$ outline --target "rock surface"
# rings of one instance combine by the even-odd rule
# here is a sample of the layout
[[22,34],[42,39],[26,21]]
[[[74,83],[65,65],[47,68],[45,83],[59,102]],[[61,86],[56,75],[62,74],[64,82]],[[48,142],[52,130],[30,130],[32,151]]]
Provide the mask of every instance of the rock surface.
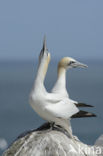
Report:
[[101,148],[101,153],[97,155],[99,156],[103,156],[103,135],[102,135],[96,140],[95,145],[96,146]]
[[70,138],[66,131],[58,127],[51,129],[50,124],[48,123],[35,130],[34,130],[21,134],[4,153],[3,156],[95,156],[98,154],[95,148],[97,148],[98,147],[89,146],[76,139],[74,139]]

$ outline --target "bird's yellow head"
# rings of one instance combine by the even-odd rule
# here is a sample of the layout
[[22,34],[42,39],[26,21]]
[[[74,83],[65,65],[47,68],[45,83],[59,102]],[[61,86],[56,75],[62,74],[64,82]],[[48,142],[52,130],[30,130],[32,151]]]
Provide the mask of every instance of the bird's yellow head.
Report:
[[81,63],[70,57],[65,57],[61,59],[58,65],[58,68],[62,68],[66,69],[71,68],[81,67],[84,68],[88,66],[86,65]]

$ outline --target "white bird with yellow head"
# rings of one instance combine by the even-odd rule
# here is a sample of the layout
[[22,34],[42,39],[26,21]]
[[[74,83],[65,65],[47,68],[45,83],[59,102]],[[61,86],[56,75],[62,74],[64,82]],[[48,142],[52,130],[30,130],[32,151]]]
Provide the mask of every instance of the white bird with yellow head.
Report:
[[[70,98],[69,95],[69,94],[66,88],[66,73],[68,69],[73,68],[78,68],[76,67],[84,68],[88,67],[88,66],[82,63],[81,63],[70,57],[65,57],[61,59],[58,64],[58,69],[57,74],[58,72],[57,80],[54,86],[55,87],[53,87],[51,92],[53,93],[57,93],[62,95],[62,96]],[[92,107],[94,106],[90,105],[84,103],[80,103],[71,99],[70,100],[78,107]],[[91,117],[85,114],[89,112],[84,112],[84,116],[83,115],[82,113],[82,116],[79,117],[89,117]],[[92,117],[92,114],[91,115]]]

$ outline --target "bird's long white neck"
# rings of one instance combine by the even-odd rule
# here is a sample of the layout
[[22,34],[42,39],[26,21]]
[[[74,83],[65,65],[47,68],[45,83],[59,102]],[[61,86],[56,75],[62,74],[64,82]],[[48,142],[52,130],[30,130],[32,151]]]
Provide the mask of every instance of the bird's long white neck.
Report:
[[34,84],[34,89],[39,89],[37,90],[41,89],[39,90],[45,90],[44,83],[45,78],[48,67],[49,61],[49,59],[45,59],[41,60],[41,62],[39,64],[37,73],[36,78]]
[[61,89],[66,88],[66,69],[62,67],[59,67],[58,70],[58,75],[57,82],[59,86],[60,84],[60,88],[63,88]]
[[47,69],[45,69],[45,61],[44,63],[42,62],[41,62],[38,67],[38,69],[35,81],[39,83],[44,83],[44,80],[46,75]]

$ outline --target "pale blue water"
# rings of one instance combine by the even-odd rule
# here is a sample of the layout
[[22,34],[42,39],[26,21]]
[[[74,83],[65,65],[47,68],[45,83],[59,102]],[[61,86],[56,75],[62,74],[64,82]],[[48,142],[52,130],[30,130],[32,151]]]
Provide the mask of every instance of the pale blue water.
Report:
[[[9,144],[20,134],[26,130],[33,129],[31,128],[36,128],[41,125],[44,121],[34,112],[28,103],[29,92],[30,92],[33,82],[34,79],[37,66],[35,62],[33,64],[32,60],[31,62],[23,62],[25,63],[17,62],[4,62],[0,63],[0,138],[2,137],[6,139],[7,140]],[[85,69],[73,69],[69,71],[68,70],[67,79],[67,87],[69,91],[71,98],[78,101],[87,103],[95,106],[95,108],[87,108],[84,110],[88,110],[97,114],[97,118],[79,119],[74,119],[72,120],[73,132],[84,142],[88,144],[94,144],[95,140],[102,134],[103,134],[103,62],[101,61],[85,61],[83,62],[88,64],[89,68]],[[46,87],[49,91],[50,90],[56,79],[56,63],[52,62],[49,68],[49,72],[47,74],[46,83],[45,81]],[[2,152],[1,150],[0,153]]]

